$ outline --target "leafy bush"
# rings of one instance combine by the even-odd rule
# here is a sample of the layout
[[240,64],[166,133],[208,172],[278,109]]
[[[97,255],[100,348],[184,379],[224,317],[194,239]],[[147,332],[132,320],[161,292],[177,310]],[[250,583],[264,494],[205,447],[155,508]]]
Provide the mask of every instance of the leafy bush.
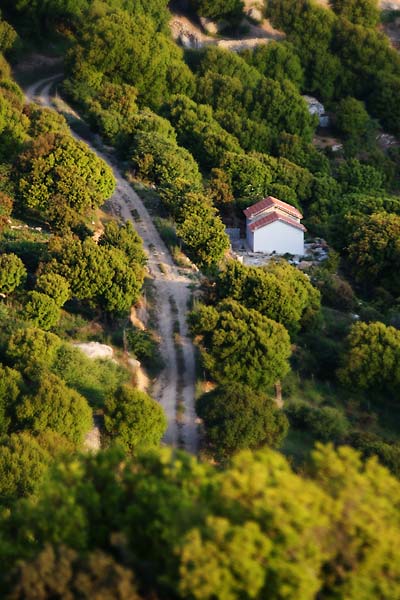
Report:
[[152,375],[156,375],[163,367],[163,360],[159,349],[159,345],[153,333],[147,330],[141,330],[137,328],[132,328],[127,333],[127,338],[129,351],[139,360]]
[[319,441],[338,441],[343,440],[349,429],[349,422],[341,410],[329,406],[321,407],[314,407],[304,401],[296,401],[288,404],[285,410],[291,424],[298,428],[305,427],[311,431]]

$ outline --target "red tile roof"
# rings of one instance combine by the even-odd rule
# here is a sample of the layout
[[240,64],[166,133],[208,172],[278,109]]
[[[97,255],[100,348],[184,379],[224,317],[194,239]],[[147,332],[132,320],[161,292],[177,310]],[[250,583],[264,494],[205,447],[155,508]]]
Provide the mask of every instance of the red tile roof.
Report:
[[307,231],[303,225],[289,217],[287,217],[274,211],[264,217],[250,224],[249,227],[250,231],[254,232],[254,231],[270,224],[277,221],[280,221],[292,226],[303,231]]
[[261,213],[265,210],[272,207],[280,209],[297,218],[302,219],[303,215],[293,206],[271,196],[269,196],[255,204],[249,207],[243,211],[246,217],[250,219],[256,216]]

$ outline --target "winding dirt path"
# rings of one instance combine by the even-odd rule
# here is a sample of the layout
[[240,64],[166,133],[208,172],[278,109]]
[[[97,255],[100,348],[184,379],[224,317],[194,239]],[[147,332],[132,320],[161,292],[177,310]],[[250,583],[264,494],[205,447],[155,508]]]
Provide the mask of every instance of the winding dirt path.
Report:
[[[176,267],[168,250],[156,229],[148,212],[141,199],[122,175],[114,158],[104,150],[99,150],[71,130],[71,134],[76,138],[83,141],[112,168],[117,183],[116,190],[111,200],[114,209],[124,221],[131,221],[142,240],[148,257],[148,268],[154,284],[157,305],[158,327],[161,340],[160,349],[165,363],[165,367],[155,383],[152,394],[164,408],[168,421],[168,427],[164,440],[166,444],[173,446],[181,446],[186,450],[194,454],[198,453],[199,439],[195,408],[195,354],[194,347],[188,333],[186,319],[188,305],[191,295],[189,277]],[[61,75],[55,75],[31,84],[25,91],[27,101],[36,103],[54,110],[54,101],[52,90],[56,81],[61,79]],[[184,368],[184,372],[180,373],[174,341],[173,325],[175,320],[179,322]],[[184,405],[184,414],[180,416],[178,426],[177,413],[178,396]],[[177,313],[173,312],[171,304],[176,305]],[[69,106],[70,113],[78,116]],[[133,210],[136,218],[131,217]]]

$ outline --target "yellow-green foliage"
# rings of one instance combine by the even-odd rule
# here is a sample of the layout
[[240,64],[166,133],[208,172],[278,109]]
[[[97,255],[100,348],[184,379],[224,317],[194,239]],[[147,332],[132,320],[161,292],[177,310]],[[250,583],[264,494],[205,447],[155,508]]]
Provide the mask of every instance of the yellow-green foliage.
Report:
[[[293,600],[341,599],[352,600],[394,600],[400,596],[400,483],[372,458],[364,464],[357,452],[347,447],[317,446],[307,473],[295,473],[285,458],[272,450],[244,451],[237,455],[226,470],[215,469],[184,453],[167,449],[141,454],[132,461],[115,451],[91,457],[70,458],[52,470],[50,477],[34,499],[18,503],[0,519],[0,528],[5,568],[20,558],[32,560],[45,544],[65,544],[79,552],[81,560],[96,548],[108,548],[110,535],[117,539],[124,556],[124,566],[134,571],[143,591],[166,597],[202,600]],[[148,567],[151,571],[151,580],[147,579]],[[39,581],[46,575],[38,573]]]

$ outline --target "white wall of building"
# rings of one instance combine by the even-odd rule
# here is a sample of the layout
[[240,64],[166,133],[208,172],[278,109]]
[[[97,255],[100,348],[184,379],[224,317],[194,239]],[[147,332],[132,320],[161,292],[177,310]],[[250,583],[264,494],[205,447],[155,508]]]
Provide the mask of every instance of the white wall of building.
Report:
[[276,221],[252,232],[247,229],[247,241],[250,248],[253,252],[273,253],[282,254],[289,253],[295,255],[304,255],[304,232],[301,230],[281,221]]

